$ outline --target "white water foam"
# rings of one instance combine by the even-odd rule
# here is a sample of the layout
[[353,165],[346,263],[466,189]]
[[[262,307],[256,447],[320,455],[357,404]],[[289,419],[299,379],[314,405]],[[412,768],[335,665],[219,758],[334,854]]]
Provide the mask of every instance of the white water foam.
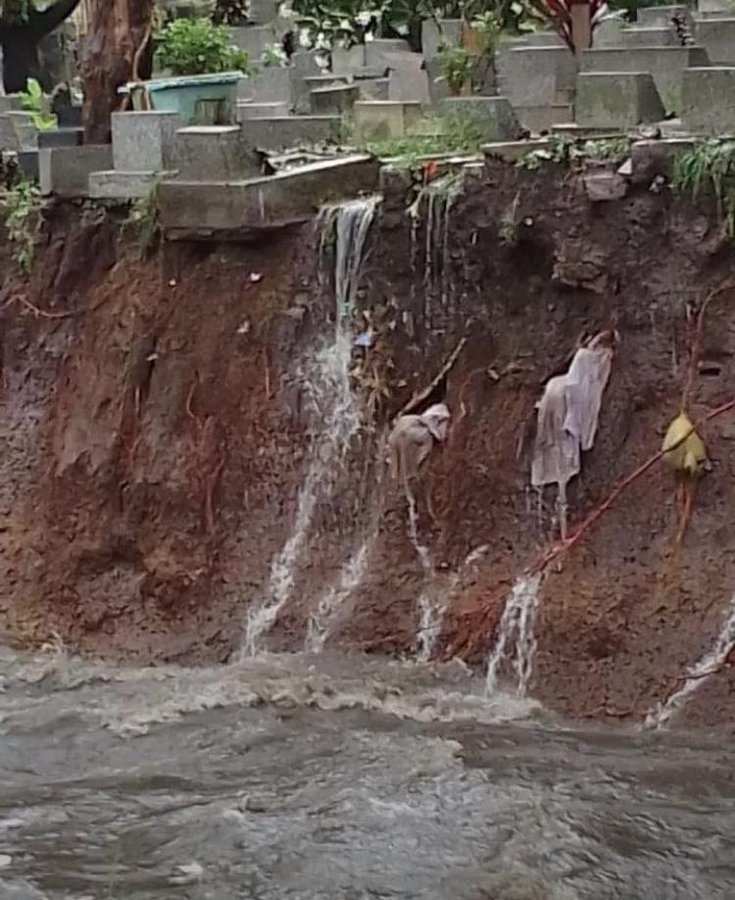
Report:
[[331,588],[320,600],[315,611],[309,618],[304,646],[306,652],[321,652],[343,604],[362,581],[367,569],[372,538],[368,538],[355,553],[351,555],[341,569],[337,584]]
[[446,613],[451,603],[454,593],[467,569],[480,559],[488,550],[488,545],[483,545],[470,552],[457,572],[453,574],[447,586],[434,583],[435,591],[429,586],[421,594],[418,601],[419,613],[419,622],[417,630],[417,661],[422,662],[427,662],[432,658],[437,641],[442,631]]
[[682,685],[654,710],[647,715],[644,724],[645,728],[654,729],[662,727],[680,710],[690,696],[699,689],[704,682],[721,668],[735,646],[735,594],[730,601],[729,610],[721,630],[709,651],[685,671]]
[[352,341],[347,329],[354,305],[366,238],[380,198],[371,197],[324,208],[318,218],[320,263],[326,251],[330,234],[336,237],[334,282],[336,306],[336,325],[333,340],[321,349],[300,373],[313,415],[317,437],[305,479],[299,493],[296,516],[291,534],[282,550],[272,562],[266,599],[247,614],[243,655],[253,656],[262,650],[262,642],[291,596],[298,567],[303,560],[317,504],[330,496],[342,471],[342,464],[360,427],[360,412],[350,384],[350,368],[352,357]]
[[418,534],[418,518],[416,500],[407,482],[404,485],[405,494],[407,502],[408,518],[408,529],[409,537],[415,549],[423,570],[425,577],[430,577],[433,571],[433,563],[430,551],[428,547],[420,542]]
[[539,591],[542,579],[540,574],[531,575],[523,574],[515,583],[505,605],[497,631],[497,637],[488,659],[486,682],[486,693],[491,694],[497,692],[499,669],[513,640],[513,661],[516,674],[516,692],[519,697],[527,696],[536,645],[534,634],[534,623],[539,600]]

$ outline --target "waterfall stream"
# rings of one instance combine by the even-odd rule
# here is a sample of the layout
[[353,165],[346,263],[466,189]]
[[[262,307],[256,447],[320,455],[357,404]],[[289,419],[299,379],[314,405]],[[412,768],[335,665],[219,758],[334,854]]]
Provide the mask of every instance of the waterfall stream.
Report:
[[291,533],[283,548],[273,561],[265,598],[247,613],[242,654],[246,656],[255,655],[263,649],[263,641],[292,594],[298,567],[302,564],[311,534],[316,506],[331,495],[343,470],[342,464],[360,427],[360,411],[350,383],[350,368],[352,357],[352,339],[349,330],[367,237],[380,197],[369,197],[326,207],[318,215],[320,272],[323,268],[332,237],[335,241],[334,256],[335,330],[329,341],[301,367],[300,378],[314,418],[313,431],[316,435],[306,476],[299,492],[296,515]]
[[486,693],[491,694],[497,690],[499,670],[512,642],[512,656],[516,677],[516,691],[521,698],[527,695],[536,645],[534,634],[534,622],[539,600],[539,591],[542,579],[540,575],[526,575],[517,579],[507,600],[498,626],[496,639],[488,659],[486,682]]
[[735,594],[730,601],[728,612],[722,627],[713,645],[699,660],[686,670],[682,678],[681,686],[676,690],[661,704],[646,717],[643,727],[653,729],[663,727],[684,705],[690,696],[699,689],[706,680],[719,670],[735,647]]

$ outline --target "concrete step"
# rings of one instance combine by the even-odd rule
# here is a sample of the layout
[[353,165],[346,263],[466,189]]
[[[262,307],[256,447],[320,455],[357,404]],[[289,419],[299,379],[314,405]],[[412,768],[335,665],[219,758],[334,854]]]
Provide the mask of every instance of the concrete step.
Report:
[[372,157],[360,153],[339,159],[325,160],[282,171],[275,175],[231,182],[218,181],[206,183],[176,180],[162,182],[159,189],[159,203],[161,223],[169,239],[214,238],[246,238],[261,230],[283,227],[313,219],[317,206],[346,199],[378,190],[379,162]]
[[625,46],[638,47],[681,46],[675,27],[671,25],[660,27],[635,27],[621,28],[620,33],[621,39]]
[[146,197],[159,179],[175,177],[175,172],[129,171],[112,170],[94,172],[89,175],[89,197],[97,199],[137,199]]
[[340,141],[342,137],[342,120],[341,116],[321,115],[310,116],[304,115],[281,116],[253,119],[243,119],[242,124],[245,144],[263,150],[284,150],[300,147],[306,147]]
[[290,111],[288,102],[261,102],[241,101],[237,103],[236,115],[237,121],[241,122],[247,119],[256,119],[289,116]]

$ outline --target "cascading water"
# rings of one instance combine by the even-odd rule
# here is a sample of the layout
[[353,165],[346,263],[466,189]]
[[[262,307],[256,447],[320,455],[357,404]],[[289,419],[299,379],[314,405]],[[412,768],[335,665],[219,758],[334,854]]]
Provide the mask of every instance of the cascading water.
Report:
[[735,647],[735,595],[732,596],[726,618],[714,644],[709,651],[684,672],[682,685],[653,711],[648,714],[644,723],[645,728],[655,729],[664,726],[682,707],[690,696],[713,674],[719,670]]
[[362,581],[367,570],[372,538],[367,538],[355,553],[351,554],[341,569],[337,583],[324,594],[318,603],[315,612],[310,615],[304,645],[304,651],[317,653],[322,650],[342,606]]
[[424,244],[424,313],[427,323],[431,318],[431,299],[436,293],[440,294],[442,305],[447,303],[449,288],[449,262],[448,255],[450,212],[455,200],[459,197],[464,189],[464,178],[462,172],[447,174],[435,179],[422,187],[408,212],[412,219],[411,234],[411,271],[416,273],[420,253],[419,246],[419,227],[421,223],[422,206],[426,206],[426,218]]
[[437,641],[442,630],[446,612],[452,600],[454,593],[459,585],[467,569],[480,559],[487,551],[487,545],[483,545],[472,551],[464,561],[458,571],[451,576],[448,584],[436,581],[422,592],[418,600],[419,612],[419,622],[417,631],[418,661],[427,662],[432,658]]
[[427,199],[427,216],[426,231],[424,285],[427,292],[435,291],[440,293],[442,303],[446,303],[448,291],[448,278],[449,274],[448,253],[450,213],[454,202],[462,192],[464,185],[462,172],[448,174],[432,182],[425,188]]
[[348,330],[350,317],[353,312],[366,239],[380,199],[376,196],[325,207],[318,216],[320,272],[332,235],[335,239],[334,288],[336,304],[336,323],[332,339],[305,364],[299,374],[313,415],[313,432],[317,435],[305,479],[299,493],[296,516],[290,537],[272,564],[266,597],[256,608],[248,612],[242,654],[248,657],[262,650],[262,642],[291,596],[296,575],[305,553],[317,505],[331,495],[343,470],[342,464],[360,427],[360,412],[350,384],[350,368],[352,357],[352,340]]
[[486,693],[491,694],[497,690],[499,671],[511,641],[514,641],[513,654],[513,663],[517,678],[516,687],[517,694],[522,698],[527,695],[536,646],[534,634],[534,622],[539,600],[539,591],[542,579],[540,574],[522,575],[515,583],[505,605],[497,631],[497,637],[488,659],[486,682]]

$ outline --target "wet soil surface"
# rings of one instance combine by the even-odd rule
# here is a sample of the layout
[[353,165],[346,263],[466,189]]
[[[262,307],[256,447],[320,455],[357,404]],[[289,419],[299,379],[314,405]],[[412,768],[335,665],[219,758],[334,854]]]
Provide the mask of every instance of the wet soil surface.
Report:
[[[272,562],[292,534],[305,475],[319,433],[303,368],[334,331],[334,299],[329,278],[317,277],[317,235],[310,225],[241,245],[172,245],[142,260],[127,229],[108,211],[63,205],[49,211],[37,267],[29,284],[10,273],[3,285],[0,510],[0,631],[23,647],[59,640],[70,649],[112,660],[211,663],[233,658],[241,644],[245,614],[267,594]],[[372,345],[354,352],[353,383],[364,416],[339,489],[316,504],[294,589],[267,639],[272,650],[303,647],[309,618],[363,544],[368,548],[363,576],[344,598],[326,646],[414,654],[426,575],[409,535],[406,497],[385,477],[379,439],[391,417],[430,382],[463,338],[463,347],[439,389],[454,414],[449,440],[430,460],[415,489],[420,543],[429,549],[436,591],[447,608],[436,650],[484,665],[504,602],[516,578],[557,539],[553,494],[544,495],[541,515],[528,487],[535,406],[547,378],[564,371],[581,337],[612,326],[621,334],[594,447],[570,489],[570,523],[576,525],[602,502],[615,484],[656,451],[681,402],[698,305],[733,273],[733,257],[711,207],[639,187],[621,201],[591,204],[575,174],[550,165],[535,173],[493,164],[443,211],[423,203],[418,221],[406,214],[406,196],[387,193],[369,235],[352,331],[372,330]],[[734,417],[729,413],[702,430],[714,468],[697,486],[691,523],[678,549],[675,486],[671,474],[656,465],[626,491],[544,581],[535,632],[538,644],[531,689],[547,706],[578,716],[639,718],[680,684],[682,671],[709,647],[724,620],[735,588]],[[735,345],[732,292],[724,291],[708,308],[690,411],[695,418],[731,398]],[[734,680],[727,666],[704,683],[683,719],[732,728]],[[2,271],[13,273],[12,248],[4,244]]]

